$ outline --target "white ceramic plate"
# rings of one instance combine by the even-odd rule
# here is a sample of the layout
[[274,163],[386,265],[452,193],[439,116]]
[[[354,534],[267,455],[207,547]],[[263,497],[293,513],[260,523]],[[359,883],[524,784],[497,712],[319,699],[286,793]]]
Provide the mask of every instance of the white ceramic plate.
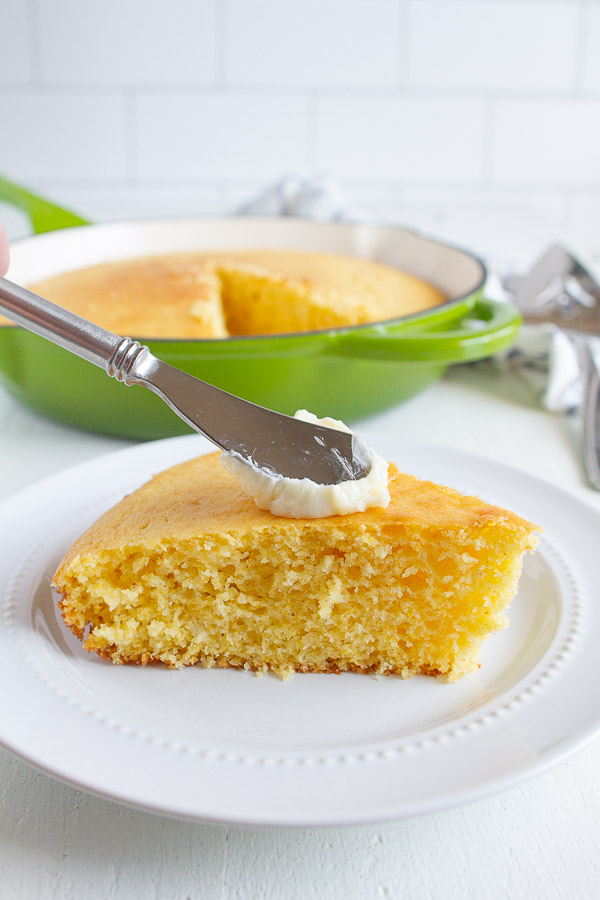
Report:
[[513,785],[557,762],[590,739],[600,728],[600,607],[597,596],[599,515],[567,494],[522,473],[473,456],[430,447],[397,445],[384,435],[367,435],[373,444],[400,467],[511,508],[545,527],[537,555],[527,558],[519,592],[510,612],[510,627],[486,642],[480,670],[451,685],[427,677],[379,679],[360,675],[298,675],[286,682],[238,671],[114,666],[87,654],[61,624],[49,583],[56,564],[71,541],[105,509],[160,469],[210,449],[204,439],[194,436],[142,445],[76,467],[33,486],[0,506],[0,594],[4,624],[0,631],[0,743],[39,768],[84,789],[141,808],[202,821],[298,825],[357,823],[401,818],[472,800]]

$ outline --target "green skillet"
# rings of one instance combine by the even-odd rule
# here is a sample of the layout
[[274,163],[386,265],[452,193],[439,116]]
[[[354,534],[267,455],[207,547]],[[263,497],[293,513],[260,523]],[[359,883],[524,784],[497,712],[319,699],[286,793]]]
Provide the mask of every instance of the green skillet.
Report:
[[[437,380],[449,365],[488,357],[511,345],[521,321],[514,307],[483,298],[482,291],[486,276],[484,265],[471,253],[400,228],[316,223],[293,219],[262,219],[246,217],[136,221],[94,225],[0,178],[0,199],[21,206],[30,216],[38,235],[13,243],[8,278],[25,285],[62,272],[109,260],[177,251],[261,247],[284,248],[356,255],[391,264],[433,283],[449,299],[442,305],[425,313],[367,325],[305,333],[204,340],[175,340],[135,334],[157,357],[219,387],[257,403],[289,414],[302,407],[320,415],[329,415],[351,422],[403,402]],[[91,365],[21,328],[0,326],[0,379],[11,394],[39,413],[76,427],[132,438],[153,439],[184,433],[187,427],[159,399],[144,389],[119,384]]]

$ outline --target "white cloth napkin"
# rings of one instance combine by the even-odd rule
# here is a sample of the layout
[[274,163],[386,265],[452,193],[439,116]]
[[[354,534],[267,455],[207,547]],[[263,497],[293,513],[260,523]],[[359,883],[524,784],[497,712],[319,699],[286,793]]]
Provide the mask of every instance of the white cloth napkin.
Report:
[[368,211],[349,202],[339,184],[325,173],[309,177],[291,173],[266,188],[250,200],[243,204],[236,210],[237,214],[245,215],[297,217],[311,219],[316,221],[349,222],[368,224],[374,223],[375,219]]
[[[523,326],[516,341],[508,351],[495,357],[494,364],[523,377],[542,406],[553,412],[564,412],[577,408],[581,402],[582,390],[579,357],[575,344],[563,331],[552,325]],[[350,203],[338,183],[325,173],[309,177],[291,173],[269,186],[236,210],[239,215],[294,216],[320,221],[332,221],[376,224],[376,218],[366,210]],[[490,272],[485,289],[486,296],[492,299],[509,300],[491,261],[488,267]]]

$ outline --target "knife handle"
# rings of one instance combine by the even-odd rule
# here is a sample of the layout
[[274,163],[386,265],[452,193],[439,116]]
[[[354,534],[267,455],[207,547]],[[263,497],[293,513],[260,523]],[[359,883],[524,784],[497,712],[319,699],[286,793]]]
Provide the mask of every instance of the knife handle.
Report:
[[588,339],[580,341],[579,347],[582,364],[583,386],[582,410],[583,420],[583,452],[585,468],[590,485],[600,491],[600,339]]
[[138,370],[146,368],[151,355],[149,350],[130,338],[119,336],[75,314],[0,276],[0,311],[14,322],[105,370],[107,374],[127,384],[139,383]]

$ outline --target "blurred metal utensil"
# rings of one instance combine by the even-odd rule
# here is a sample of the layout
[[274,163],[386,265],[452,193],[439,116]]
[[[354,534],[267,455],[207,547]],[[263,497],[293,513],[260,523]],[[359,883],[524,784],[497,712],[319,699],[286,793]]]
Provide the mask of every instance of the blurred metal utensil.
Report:
[[590,485],[600,491],[600,286],[584,266],[568,251],[560,245],[553,245],[545,252],[524,276],[512,276],[505,285],[522,314],[526,325],[554,324],[569,335],[578,351],[582,381],[583,460]]
[[204,382],[154,357],[148,348],[129,338],[120,337],[5,279],[0,277],[0,310],[13,321],[105,370],[107,374],[129,385],[142,385],[157,394],[188,424],[222,449],[236,453],[249,462],[289,478],[308,478],[317,483],[329,485],[362,478],[368,473],[368,467],[352,434],[314,425],[253,404]]

